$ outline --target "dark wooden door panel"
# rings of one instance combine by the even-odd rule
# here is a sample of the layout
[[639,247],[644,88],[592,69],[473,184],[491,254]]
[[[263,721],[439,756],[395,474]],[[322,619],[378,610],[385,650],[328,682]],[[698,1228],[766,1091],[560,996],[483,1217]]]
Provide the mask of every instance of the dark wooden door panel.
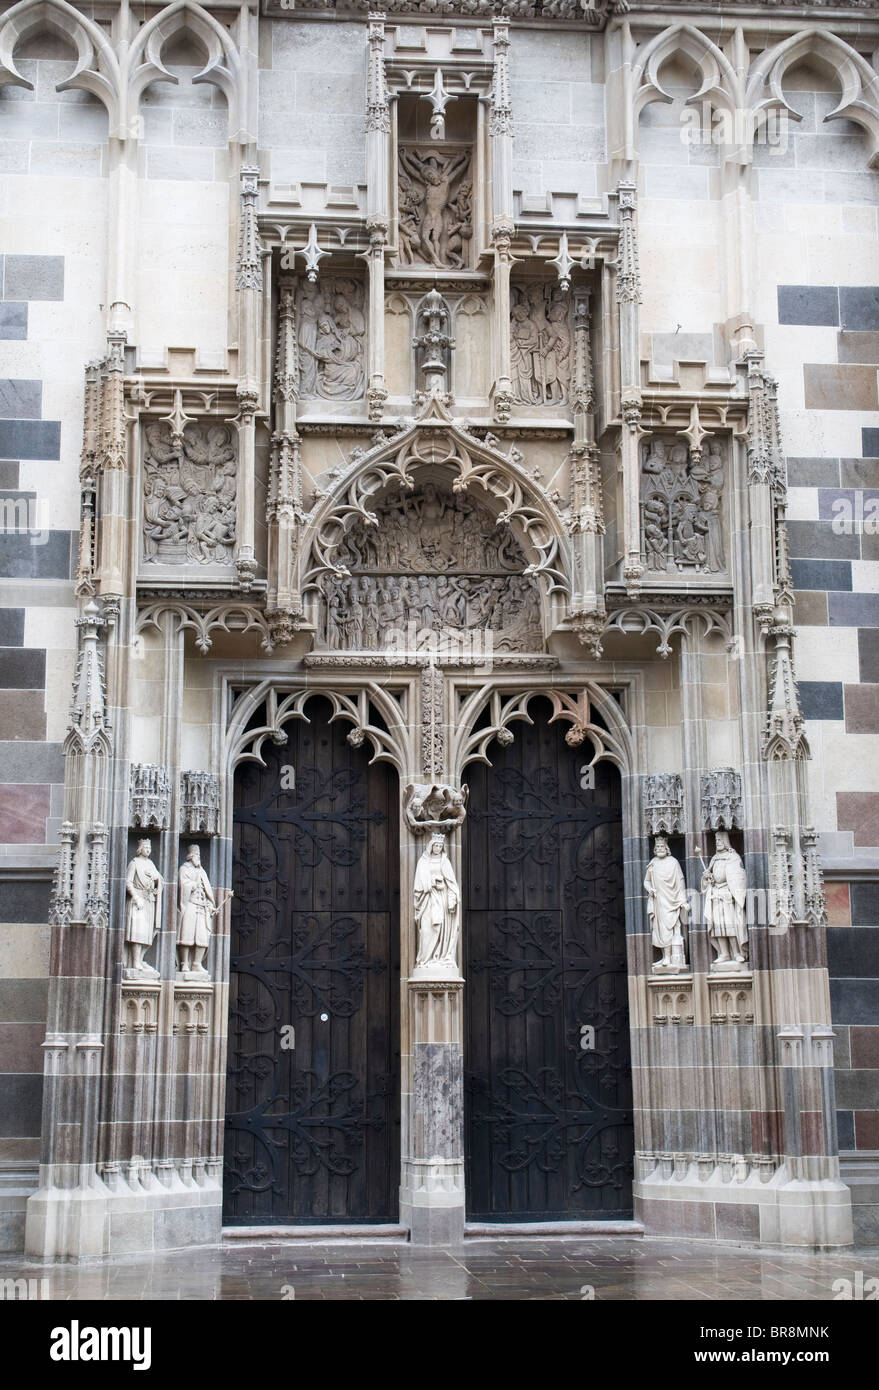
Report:
[[[245,764],[236,777],[229,1039],[223,1218],[230,1224],[383,1222],[397,1219],[399,1174],[399,918],[397,781],[392,769],[380,764],[369,767],[366,750],[350,747],[342,724],[330,724],[328,702],[316,699],[307,706],[310,724],[290,724],[288,745],[263,747],[267,767]],[[295,788],[283,788],[283,768],[294,768]]]
[[466,1098],[468,1214],[476,1220],[574,1219],[630,1216],[633,1148],[619,777],[607,763],[594,768],[594,786],[582,775],[592,750],[570,748],[543,705],[534,722],[509,748],[492,747],[493,768],[477,767],[470,776],[470,812],[465,827],[466,995]]

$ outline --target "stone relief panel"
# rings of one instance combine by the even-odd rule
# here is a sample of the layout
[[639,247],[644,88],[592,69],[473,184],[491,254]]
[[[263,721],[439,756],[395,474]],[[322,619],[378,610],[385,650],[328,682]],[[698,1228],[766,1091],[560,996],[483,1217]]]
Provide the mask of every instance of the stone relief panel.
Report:
[[234,430],[225,424],[188,424],[181,435],[174,435],[168,423],[156,422],[145,427],[143,442],[143,556],[145,563],[164,565],[203,564],[231,564],[236,533],[237,468],[237,438]]
[[337,555],[337,562],[351,571],[351,576],[323,580],[322,637],[330,649],[377,650],[399,644],[414,629],[419,641],[437,633],[490,632],[494,650],[538,650],[543,648],[540,597],[536,581],[524,573],[529,563],[517,539],[507,528],[497,528],[490,511],[461,496],[447,494],[429,482],[413,493],[394,492],[375,507],[378,526],[355,525]]
[[299,399],[358,400],[364,397],[366,381],[365,361],[366,325],[364,285],[353,277],[322,276],[319,283],[302,282],[299,293],[297,342],[299,361]]
[[401,146],[399,154],[398,235],[401,265],[430,265],[438,268],[453,269],[469,266],[471,258],[470,247],[473,233],[472,202],[471,151],[467,149],[423,149]]
[[564,404],[568,398],[571,376],[572,342],[571,314],[568,299],[556,286],[534,283],[529,286],[511,286],[511,378],[514,397],[518,404],[545,406]]
[[722,509],[725,473],[722,445],[715,439],[708,444],[707,450],[689,449],[686,443],[654,435],[642,443],[641,486],[641,536],[642,560],[648,571],[668,573],[721,573],[727,570]]

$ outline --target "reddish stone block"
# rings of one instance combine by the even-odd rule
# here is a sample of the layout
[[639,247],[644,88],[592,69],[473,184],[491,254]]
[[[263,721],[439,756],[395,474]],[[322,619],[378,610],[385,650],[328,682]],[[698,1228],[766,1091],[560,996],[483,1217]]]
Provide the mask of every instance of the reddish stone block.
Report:
[[854,1115],[855,1129],[855,1150],[879,1150],[879,1111],[855,1111]]
[[851,926],[851,912],[850,889],[849,884],[845,882],[830,882],[825,885],[825,894],[829,926]]
[[763,1112],[751,1111],[752,1151],[757,1154],[781,1153],[783,1141],[783,1113],[779,1111],[769,1111]]
[[879,1069],[879,1026],[852,1026],[850,1030],[851,1064],[852,1069]]
[[50,786],[37,784],[5,784],[0,787],[0,842],[13,843],[46,843],[46,823],[50,807]]
[[854,844],[859,847],[870,847],[879,845],[879,792],[836,792],[838,830],[851,830],[854,835]]
[[848,685],[844,685],[845,730],[850,733],[879,733],[879,685],[873,684]]

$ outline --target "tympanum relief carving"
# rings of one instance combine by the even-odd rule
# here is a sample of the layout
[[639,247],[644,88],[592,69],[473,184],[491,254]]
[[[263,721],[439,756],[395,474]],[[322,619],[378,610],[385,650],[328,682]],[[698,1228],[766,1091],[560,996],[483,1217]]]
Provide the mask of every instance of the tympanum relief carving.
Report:
[[365,365],[366,318],[364,310],[364,286],[353,278],[322,276],[318,284],[303,282],[299,295],[298,318],[299,394],[301,399],[360,400],[365,394]]
[[167,423],[157,422],[146,426],[143,447],[143,561],[162,565],[203,564],[231,564],[236,531],[237,463],[237,442],[234,430],[223,424],[187,425],[181,436],[174,436]]
[[515,400],[520,404],[541,406],[562,404],[567,400],[570,382],[572,343],[569,301],[555,286],[536,283],[528,286],[512,286],[511,291],[511,379]]
[[642,558],[648,570],[670,573],[718,573],[726,570],[722,512],[722,503],[725,474],[722,447],[718,441],[711,441],[705,451],[688,448],[688,444],[654,436],[642,444],[641,505]]
[[423,150],[401,147],[399,158],[398,237],[401,264],[430,265],[440,268],[462,268],[469,265],[472,234],[471,150]]
[[448,495],[429,482],[414,493],[394,492],[375,508],[377,526],[355,525],[337,554],[336,561],[351,571],[351,577],[325,578],[322,633],[327,647],[336,649],[377,650],[407,644],[412,624],[420,642],[436,632],[491,631],[494,650],[536,650],[542,646],[540,595],[534,579],[524,574],[528,561],[513,533],[496,525],[490,511],[458,495]]

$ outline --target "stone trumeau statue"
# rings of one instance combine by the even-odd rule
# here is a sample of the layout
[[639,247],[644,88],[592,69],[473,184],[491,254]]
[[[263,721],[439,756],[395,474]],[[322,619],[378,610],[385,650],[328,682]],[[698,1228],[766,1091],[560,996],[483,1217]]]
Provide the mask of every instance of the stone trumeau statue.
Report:
[[687,970],[685,932],[689,911],[686,886],[680,863],[670,854],[666,836],[657,835],[654,842],[654,855],[647,868],[644,884],[648,897],[647,909],[653,946],[661,951],[661,959],[652,967],[655,972]]
[[456,955],[460,924],[460,891],[451,862],[445,850],[445,835],[435,831],[417,863],[414,886],[414,909],[418,933],[417,956],[413,977],[440,979],[459,978]]

